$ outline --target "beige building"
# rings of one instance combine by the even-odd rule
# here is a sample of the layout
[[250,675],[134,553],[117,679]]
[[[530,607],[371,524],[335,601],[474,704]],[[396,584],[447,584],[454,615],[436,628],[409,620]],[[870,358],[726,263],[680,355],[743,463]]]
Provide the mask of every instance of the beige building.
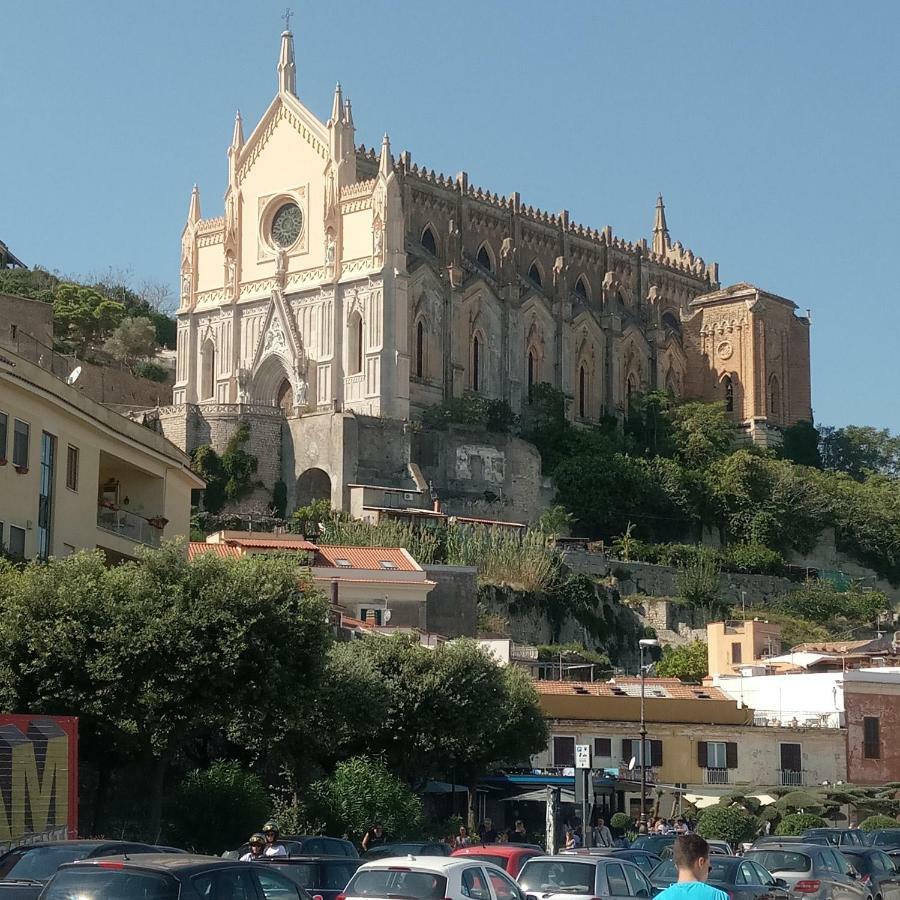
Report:
[[189,535],[191,490],[205,486],[190,470],[187,456],[162,436],[111,411],[39,366],[5,349],[0,352],[0,536],[9,553],[20,558],[63,556],[80,549],[102,548],[111,561],[134,557],[142,546],[158,546],[162,539]]
[[707,640],[708,672],[711,677],[726,674],[731,674],[746,666],[765,665],[770,658],[776,657],[780,654],[782,645],[782,633],[780,625],[756,619],[740,622],[715,622],[707,625]]
[[158,411],[161,429],[187,450],[208,442],[221,449],[241,418],[253,424],[250,450],[260,457],[260,476],[268,488],[281,479],[287,486],[289,508],[325,497],[347,510],[350,484],[421,490],[409,467],[430,454],[425,477],[450,494],[486,495],[514,506],[495,518],[533,518],[539,510],[540,465],[522,446],[471,440],[429,449],[414,444],[404,423],[426,408],[469,392],[525,409],[534,386],[546,381],[566,394],[571,419],[591,423],[606,415],[623,417],[637,393],[663,387],[680,396],[722,400],[751,438],[765,444],[779,428],[810,417],[808,318],[797,317],[794,303],[743,283],[722,289],[717,266],[671,239],[661,196],[657,202],[651,236],[633,241],[571,221],[567,211],[551,213],[527,206],[517,192],[504,197],[470,183],[465,172],[449,178],[413,161],[408,151],[395,158],[386,135],[376,150],[358,146],[350,101],[338,85],[325,122],[298,97],[292,33],[282,33],[275,98],[248,137],[238,114],[228,150],[224,214],[204,219],[195,186],[182,236],[176,382],[171,406]]
[[[813,785],[847,779],[846,730],[838,727],[755,724],[754,712],[717,687],[684,685],[676,679],[650,678],[645,685],[645,713],[647,733],[647,777],[652,798],[657,784],[672,798],[679,791],[694,796],[711,797],[749,786],[764,791],[767,787]],[[640,679],[624,678],[606,682],[534,682],[552,734],[547,750],[531,760],[537,768],[574,766],[575,744],[591,745],[594,768],[614,770],[620,777],[639,782],[641,767],[640,728]],[[635,767],[629,772],[630,759],[635,758]],[[632,791],[628,799],[640,803]]]

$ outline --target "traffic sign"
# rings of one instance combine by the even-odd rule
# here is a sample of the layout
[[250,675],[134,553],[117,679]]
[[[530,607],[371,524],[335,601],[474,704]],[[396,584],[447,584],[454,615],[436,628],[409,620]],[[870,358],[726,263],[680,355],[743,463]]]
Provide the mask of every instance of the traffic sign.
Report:
[[575,745],[575,769],[591,769],[591,750],[590,745]]

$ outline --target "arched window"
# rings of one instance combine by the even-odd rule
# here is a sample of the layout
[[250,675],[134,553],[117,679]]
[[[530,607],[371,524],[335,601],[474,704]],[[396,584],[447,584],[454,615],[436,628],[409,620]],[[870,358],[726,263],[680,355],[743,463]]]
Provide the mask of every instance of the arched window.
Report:
[[425,334],[423,321],[420,319],[416,325],[415,348],[415,373],[417,378],[423,378],[425,370]]
[[681,324],[675,313],[671,310],[664,313],[661,320],[664,328],[676,334],[681,334]]
[[769,394],[770,404],[769,415],[777,419],[781,419],[781,397],[780,384],[777,376],[773,375],[770,379],[770,387]]
[[200,383],[199,387],[200,399],[203,400],[213,399],[215,394],[215,371],[216,359],[215,346],[211,338],[207,338],[203,343],[201,349]]
[[722,381],[724,391],[725,407],[727,412],[734,412],[734,388],[733,381],[730,375],[725,375]]
[[578,400],[579,418],[586,418],[587,403],[586,399],[587,381],[586,370],[584,364],[579,366],[578,393]]
[[483,243],[477,253],[476,260],[479,266],[493,274],[493,265],[490,253],[486,243]]
[[666,374],[665,383],[665,390],[674,396],[678,395],[677,377],[674,369],[670,368]]
[[529,348],[527,356],[527,375],[528,397],[529,402],[531,402],[536,378],[536,374],[537,364],[535,351],[533,348]]
[[421,237],[421,245],[432,255],[437,257],[437,243],[435,235],[430,226],[426,226]]
[[357,311],[352,314],[348,327],[348,374],[353,375],[361,373],[363,368],[363,351],[364,347],[363,332],[363,322],[361,314]]
[[631,413],[633,403],[638,393],[637,379],[632,372],[628,377],[626,383],[626,415]]
[[540,270],[536,262],[533,262],[528,271],[528,278],[538,286],[542,286],[542,278]]
[[472,387],[473,391],[478,392],[481,387],[481,343],[478,334],[474,334],[472,341]]
[[589,300],[589,294],[586,280],[583,275],[577,279],[575,286],[575,295],[585,301]]

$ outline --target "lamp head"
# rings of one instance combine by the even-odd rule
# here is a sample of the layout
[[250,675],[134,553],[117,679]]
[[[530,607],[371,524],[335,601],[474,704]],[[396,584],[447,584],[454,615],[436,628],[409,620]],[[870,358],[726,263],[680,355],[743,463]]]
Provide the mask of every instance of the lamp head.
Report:
[[639,646],[645,649],[659,646],[659,640],[652,638],[645,638],[639,640]]

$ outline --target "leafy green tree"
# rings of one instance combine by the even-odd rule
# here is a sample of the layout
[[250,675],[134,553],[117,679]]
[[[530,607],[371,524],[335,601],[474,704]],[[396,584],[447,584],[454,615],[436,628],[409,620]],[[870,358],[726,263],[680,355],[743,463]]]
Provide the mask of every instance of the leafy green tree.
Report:
[[566,402],[564,393],[546,382],[532,386],[530,401],[522,414],[521,436],[536,446],[541,454],[542,470],[546,475],[552,473],[562,460],[570,454],[577,439],[576,432],[566,414]]
[[538,527],[549,536],[556,536],[565,535],[569,530],[571,524],[572,518],[571,514],[561,505],[557,504],[544,511],[540,518]]
[[218,760],[207,769],[197,769],[187,774],[177,787],[167,810],[169,839],[178,846],[203,854],[218,855],[243,843],[251,832],[256,831],[271,813],[271,802],[262,780],[255,774],[247,771],[236,761]]
[[862,831],[867,832],[884,829],[896,829],[900,824],[896,818],[882,815],[874,815],[868,817],[861,822],[859,826]]
[[700,468],[724,457],[729,451],[735,439],[734,425],[728,416],[723,403],[688,402],[675,407],[672,412],[673,437],[676,453],[685,465],[691,468]]
[[840,622],[855,625],[874,624],[878,618],[889,610],[890,605],[885,594],[877,590],[864,591],[856,587],[846,591],[839,591],[831,583],[824,581],[808,581],[799,588],[781,597],[773,604],[775,608],[788,614],[806,619],[813,622],[835,625]]
[[250,428],[246,422],[241,422],[229,439],[221,456],[209,445],[202,445],[196,448],[192,455],[192,469],[206,481],[207,486],[203,493],[205,508],[212,513],[218,513],[226,503],[241,499],[251,492],[254,486],[253,475],[257,472],[258,461],[255,456],[247,452],[244,448],[250,437]]
[[130,366],[153,355],[156,349],[156,331],[150,319],[145,317],[125,317],[120,321],[104,344],[104,349],[115,358],[124,362]]
[[381,823],[392,838],[403,839],[419,837],[422,823],[422,802],[402,780],[396,777],[378,760],[365,757],[355,757],[337,765],[333,775],[313,784],[309,791],[314,814],[324,822],[327,834],[345,834],[357,843],[373,823]]
[[793,813],[784,816],[776,828],[775,834],[779,836],[798,836],[808,829],[812,828],[827,827],[826,820],[816,815],[805,813]]
[[716,805],[706,808],[699,817],[696,829],[696,833],[702,837],[709,839],[724,840],[734,847],[743,842],[751,840],[757,833],[759,829],[759,820],[749,814],[739,806]]
[[825,468],[845,473],[855,480],[860,481],[868,474],[878,474],[894,476],[900,475],[900,436],[893,435],[886,429],[878,429],[867,426],[848,426],[843,428],[826,427],[821,430],[821,457]]
[[721,585],[721,567],[717,556],[712,552],[701,552],[694,559],[679,567],[676,577],[676,587],[679,599],[692,606],[707,610],[711,618],[723,607],[720,595]]
[[83,354],[88,347],[105,337],[117,326],[125,315],[125,306],[107,298],[92,289],[71,284],[60,284],[55,291],[53,303],[54,313],[54,327],[60,337],[70,342]]
[[633,439],[637,450],[647,456],[672,456],[676,449],[675,431],[673,424],[676,414],[676,401],[673,395],[665,391],[654,390],[638,396],[631,405],[625,425],[625,432]]
[[658,675],[664,677],[673,677],[692,682],[700,682],[708,673],[708,649],[706,643],[698,640],[691,643],[675,647],[665,645],[661,658],[655,667]]
[[796,464],[817,468],[822,468],[822,459],[819,447],[821,436],[819,431],[810,421],[802,421],[783,429],[783,440],[779,456]]

